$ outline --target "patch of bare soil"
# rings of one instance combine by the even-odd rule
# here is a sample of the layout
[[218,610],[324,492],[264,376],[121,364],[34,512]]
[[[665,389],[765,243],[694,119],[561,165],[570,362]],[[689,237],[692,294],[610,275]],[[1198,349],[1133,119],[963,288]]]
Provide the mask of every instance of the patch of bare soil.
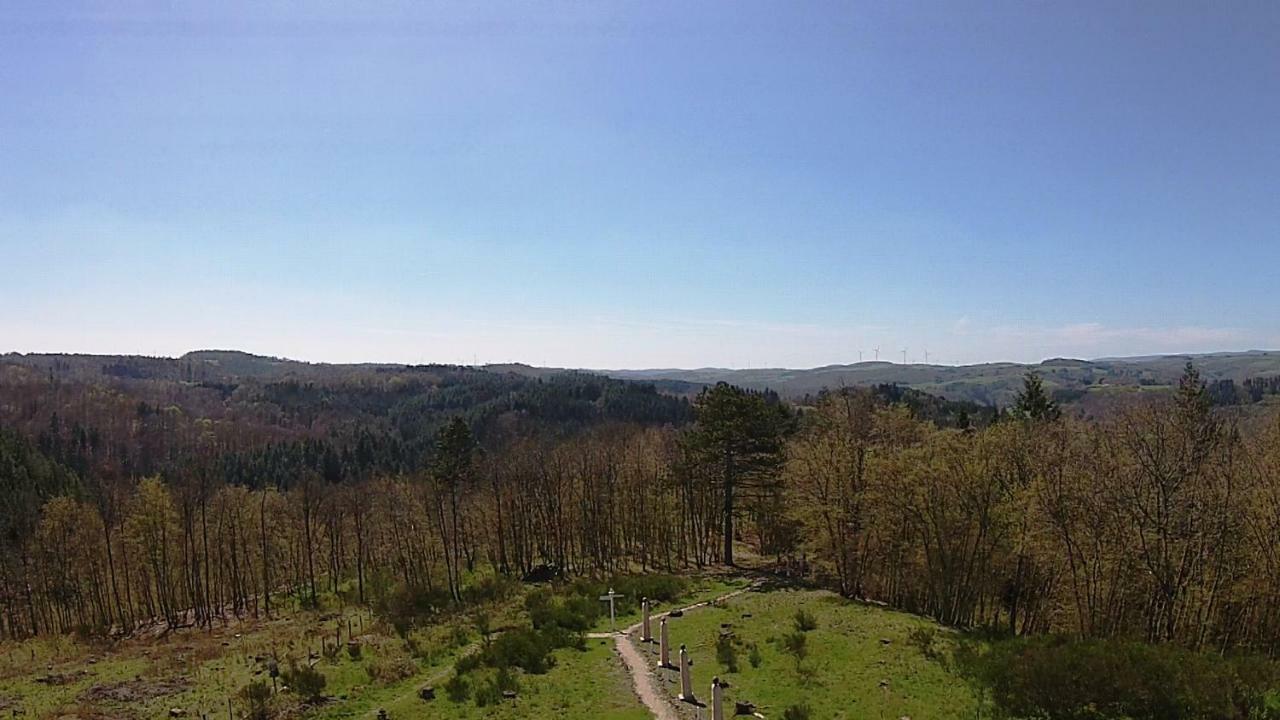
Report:
[[138,702],[183,692],[188,689],[189,683],[182,679],[156,680],[139,679],[119,682],[93,685],[81,694],[80,701],[90,703],[108,701],[122,703]]

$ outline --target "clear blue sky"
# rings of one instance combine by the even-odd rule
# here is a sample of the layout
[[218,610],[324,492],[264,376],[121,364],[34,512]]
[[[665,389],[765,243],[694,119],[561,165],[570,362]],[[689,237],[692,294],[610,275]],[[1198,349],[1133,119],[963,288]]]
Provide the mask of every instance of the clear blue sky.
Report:
[[0,350],[177,353],[208,346],[330,361],[510,361],[581,367],[816,365],[881,357],[967,362],[1278,347],[1280,339],[1280,2],[1237,2],[629,3],[365,3],[65,2],[0,2]]

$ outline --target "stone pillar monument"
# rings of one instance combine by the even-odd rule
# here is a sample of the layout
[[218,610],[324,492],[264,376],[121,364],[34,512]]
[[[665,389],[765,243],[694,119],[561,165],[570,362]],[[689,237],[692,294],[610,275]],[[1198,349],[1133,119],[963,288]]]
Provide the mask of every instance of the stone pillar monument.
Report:
[[668,669],[673,667],[670,661],[668,630],[667,627],[667,618],[663,617],[660,621],[660,667]]
[[642,628],[641,641],[645,643],[653,643],[653,638],[651,633],[650,610],[650,604],[648,598],[642,598]]
[[691,666],[686,646],[682,644],[679,651],[680,669],[681,691],[679,699],[685,702],[692,703],[698,702],[693,692],[691,677]]
[[711,686],[712,702],[711,720],[724,720],[723,701],[723,689],[718,677],[714,677]]

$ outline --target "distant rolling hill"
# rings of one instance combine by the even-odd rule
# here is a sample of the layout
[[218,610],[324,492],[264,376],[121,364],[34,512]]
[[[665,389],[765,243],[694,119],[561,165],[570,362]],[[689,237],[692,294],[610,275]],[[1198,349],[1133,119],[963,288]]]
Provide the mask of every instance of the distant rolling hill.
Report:
[[615,378],[653,382],[679,382],[695,388],[721,381],[757,389],[771,388],[786,397],[795,398],[829,389],[882,384],[897,384],[955,400],[1004,405],[1010,403],[1021,387],[1024,374],[1030,370],[1040,373],[1049,387],[1068,400],[1082,400],[1088,396],[1157,390],[1175,385],[1187,362],[1192,361],[1207,381],[1228,380],[1241,383],[1247,378],[1280,376],[1280,350],[1196,355],[1176,355],[1088,360],[1052,359],[1036,364],[998,363],[958,366],[872,362],[801,369],[770,368],[745,370],[716,368],[682,369],[615,370],[599,371]]
[[[720,368],[668,369],[576,370],[651,384],[660,392],[678,395],[693,395],[705,386],[721,381],[756,389],[771,389],[794,400],[827,389],[894,384],[950,399],[1005,406],[1012,402],[1027,371],[1035,370],[1062,400],[1081,403],[1102,402],[1130,393],[1163,391],[1175,384],[1188,360],[1194,363],[1207,382],[1230,380],[1239,385],[1249,378],[1280,377],[1280,351],[1252,351],[1191,355],[1171,355],[1085,360],[1057,358],[1036,364],[994,363],[960,366],[868,362],[803,369],[770,368],[745,370]],[[415,373],[426,375],[448,373],[451,366],[409,366],[389,363],[335,364],[302,362],[229,350],[200,350],[175,358],[62,354],[0,354],[0,368],[7,364],[33,367],[67,376],[112,376],[124,378],[204,382],[251,378],[269,382],[284,380],[319,381],[356,375]],[[543,380],[574,370],[510,363],[479,368],[497,375],[513,374]]]

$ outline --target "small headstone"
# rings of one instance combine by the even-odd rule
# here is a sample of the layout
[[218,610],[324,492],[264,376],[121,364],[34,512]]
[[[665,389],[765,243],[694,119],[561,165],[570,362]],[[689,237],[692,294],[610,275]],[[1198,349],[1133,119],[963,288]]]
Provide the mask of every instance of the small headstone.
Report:
[[419,698],[425,701],[430,701],[435,699],[435,690],[433,686],[424,686],[418,691]]
[[696,698],[693,692],[691,676],[691,662],[685,645],[681,645],[679,654],[680,668],[681,692],[679,697],[682,701],[690,703],[697,703]]
[[185,716],[185,710],[181,708],[174,707],[169,710],[168,716],[172,718],[177,718]]
[[752,703],[744,701],[735,701],[735,715],[753,715],[756,711],[756,706]]
[[712,720],[724,720],[723,703],[723,686],[718,677],[714,677],[712,683],[711,689],[712,697]]
[[641,641],[645,643],[653,643],[651,631],[650,616],[650,603],[647,598],[643,598],[641,603],[642,607],[642,630]]
[[669,641],[667,623],[667,618],[663,617],[660,622],[660,667],[668,669],[673,667],[670,661],[669,652]]
[[891,639],[887,638],[881,638],[879,642],[880,642],[881,645],[886,646],[891,644]]

